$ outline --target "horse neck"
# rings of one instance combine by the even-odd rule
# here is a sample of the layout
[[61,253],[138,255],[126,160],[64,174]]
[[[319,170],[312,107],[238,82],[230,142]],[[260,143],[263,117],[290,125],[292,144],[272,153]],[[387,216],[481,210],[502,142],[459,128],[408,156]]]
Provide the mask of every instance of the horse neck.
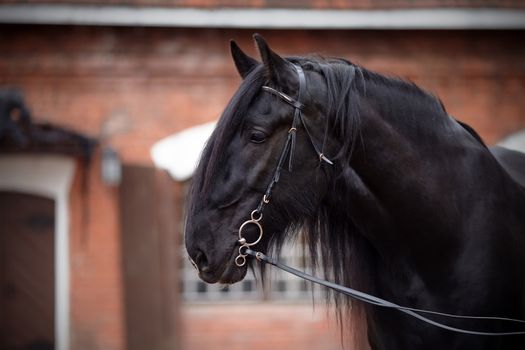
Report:
[[[461,127],[445,114],[439,103],[428,96],[424,102],[403,94],[385,96],[379,102],[372,92],[361,106],[361,138],[350,161],[343,168],[345,194],[337,199],[349,209],[350,218],[387,264],[402,263],[415,268],[427,266],[428,261],[435,259],[444,260],[443,250],[453,255],[461,244],[461,237],[455,233],[460,219],[455,200],[460,188],[467,185],[469,181],[476,173],[469,169],[469,163],[459,161],[467,153],[483,153],[487,151]],[[445,241],[448,247],[442,246]]]

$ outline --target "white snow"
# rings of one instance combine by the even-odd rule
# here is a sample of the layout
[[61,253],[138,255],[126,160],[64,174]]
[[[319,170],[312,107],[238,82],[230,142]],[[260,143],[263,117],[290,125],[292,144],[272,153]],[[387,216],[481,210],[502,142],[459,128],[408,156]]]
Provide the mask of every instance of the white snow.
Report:
[[498,145],[511,149],[518,151],[525,152],[525,130],[521,130],[519,131],[514,133],[499,142]]
[[179,181],[183,181],[189,179],[192,175],[197,165],[204,147],[208,139],[216,126],[216,122],[214,121],[189,128],[160,140],[153,145],[150,151],[151,156],[156,167],[167,170],[174,180]]

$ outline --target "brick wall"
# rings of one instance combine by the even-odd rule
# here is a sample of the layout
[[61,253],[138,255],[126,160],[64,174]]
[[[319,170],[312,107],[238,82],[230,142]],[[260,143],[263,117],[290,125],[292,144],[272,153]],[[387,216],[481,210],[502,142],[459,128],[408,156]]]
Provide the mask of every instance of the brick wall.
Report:
[[243,304],[231,305],[225,304],[208,306],[202,305],[186,305],[182,311],[182,330],[185,335],[183,342],[183,349],[187,350],[210,349],[218,349],[241,350],[245,349],[258,350],[276,349],[280,350],[291,349],[308,349],[341,350],[341,340],[338,326],[324,307],[319,306],[315,308],[310,304]]
[[89,167],[78,162],[75,179],[71,190],[70,209],[71,218],[70,231],[70,315],[71,343],[72,349],[84,350],[116,350],[125,348],[124,319],[121,267],[121,253],[118,216],[118,191],[101,183],[100,176],[100,161],[97,153]]
[[[20,86],[36,118],[59,124],[93,136],[105,137],[102,141],[112,144],[121,154],[125,163],[150,165],[149,148],[157,140],[195,124],[217,118],[240,81],[229,57],[228,40],[233,37],[250,53],[255,54],[250,30],[191,30],[187,29],[20,26],[0,26],[2,36],[0,47],[0,85]],[[301,54],[311,52],[348,58],[371,69],[408,78],[441,97],[450,114],[474,126],[490,144],[514,131],[525,127],[525,47],[521,44],[523,32],[499,31],[262,31],[274,49],[283,54]],[[72,340],[74,349],[125,349],[124,333],[118,211],[118,199],[115,191],[99,181],[98,157],[89,170],[89,194],[82,197],[81,178],[76,179],[72,196],[71,265],[71,296]],[[274,348],[317,347],[313,334],[331,344],[338,344],[338,337],[333,335],[333,327],[320,318],[309,319],[311,308],[309,304],[306,309],[288,306],[254,307],[266,319],[238,323],[247,312],[241,308],[187,308],[183,311],[187,349],[199,349],[213,339],[218,344],[221,334],[230,337],[224,342],[234,348],[232,337],[241,329],[244,337],[254,324],[270,333],[251,334],[246,344],[262,339],[275,342]],[[89,223],[86,231],[83,220],[87,203]],[[206,337],[198,336],[210,330],[214,332]]]
[[[0,84],[20,86],[26,94],[27,101],[38,118],[72,127],[89,135],[100,136],[102,128],[110,133],[109,141],[116,146],[126,162],[150,164],[149,148],[157,140],[192,125],[212,120],[218,117],[239,82],[229,56],[228,39],[235,38],[249,52],[255,54],[251,37],[253,31],[125,28],[2,26],[3,39],[0,43],[0,51],[8,54],[0,56]],[[284,54],[317,53],[348,58],[368,68],[410,79],[439,96],[451,114],[475,127],[488,142],[494,142],[509,133],[525,126],[525,99],[521,98],[525,84],[525,47],[517,44],[524,32],[497,31],[263,31],[265,36],[276,50]]]

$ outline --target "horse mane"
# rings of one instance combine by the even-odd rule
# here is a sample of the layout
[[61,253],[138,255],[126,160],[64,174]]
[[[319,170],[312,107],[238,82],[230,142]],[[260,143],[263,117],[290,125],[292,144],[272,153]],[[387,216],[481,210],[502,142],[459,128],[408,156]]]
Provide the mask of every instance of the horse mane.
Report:
[[[362,142],[360,110],[363,106],[363,100],[373,93],[395,100],[401,97],[410,99],[417,108],[432,109],[445,117],[446,113],[439,99],[410,82],[394,77],[387,77],[356,65],[349,61],[335,58],[311,57],[288,58],[293,63],[300,65],[307,71],[316,71],[324,77],[328,93],[326,126],[325,130],[340,141],[341,147],[337,155],[330,155],[340,167],[328,190],[333,196],[349,198],[350,194],[345,193],[345,189],[356,186],[356,176],[350,165],[356,147]],[[302,223],[292,225],[284,235],[276,236],[272,243],[274,252],[279,253],[284,241],[290,237],[302,232],[305,236],[313,270],[320,269],[325,277],[336,283],[377,295],[372,277],[376,275],[374,263],[379,260],[376,252],[359,228],[351,219],[348,213],[353,208],[341,206],[339,202],[327,199],[316,209],[316,215],[304,219]],[[373,320],[368,305],[336,292],[325,290],[328,303],[333,303],[342,336],[347,330],[352,342],[352,348],[364,349],[368,348],[367,325],[372,325],[372,329],[368,329],[368,338],[374,338]]]
[[[347,211],[352,208],[344,208],[331,201],[325,200],[318,209],[316,216],[306,219],[301,229],[306,238],[313,271],[320,268],[325,277],[337,283],[364,291],[372,292],[373,260],[373,251],[355,224],[350,220]],[[347,196],[343,193],[349,182],[353,181],[350,174],[346,173],[345,169],[349,164],[357,144],[362,141],[360,132],[361,128],[361,118],[359,113],[362,99],[366,94],[368,82],[366,78],[369,72],[345,60],[329,58],[330,59],[317,58],[306,62],[304,69],[317,71],[324,77],[328,92],[326,130],[343,143],[337,155],[330,155],[336,163],[342,165],[341,172],[330,185],[329,192]],[[354,348],[366,349],[367,306],[348,297],[326,289],[325,297],[328,303],[333,303],[343,341],[347,335]]]

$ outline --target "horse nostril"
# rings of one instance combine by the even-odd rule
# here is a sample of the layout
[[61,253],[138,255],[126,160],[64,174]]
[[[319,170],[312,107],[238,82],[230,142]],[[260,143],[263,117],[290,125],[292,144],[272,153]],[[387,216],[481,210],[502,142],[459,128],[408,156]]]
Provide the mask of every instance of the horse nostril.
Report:
[[194,261],[197,266],[198,270],[202,272],[207,272],[209,269],[209,265],[208,260],[204,252],[200,250],[198,250],[196,255],[195,257],[195,261]]

